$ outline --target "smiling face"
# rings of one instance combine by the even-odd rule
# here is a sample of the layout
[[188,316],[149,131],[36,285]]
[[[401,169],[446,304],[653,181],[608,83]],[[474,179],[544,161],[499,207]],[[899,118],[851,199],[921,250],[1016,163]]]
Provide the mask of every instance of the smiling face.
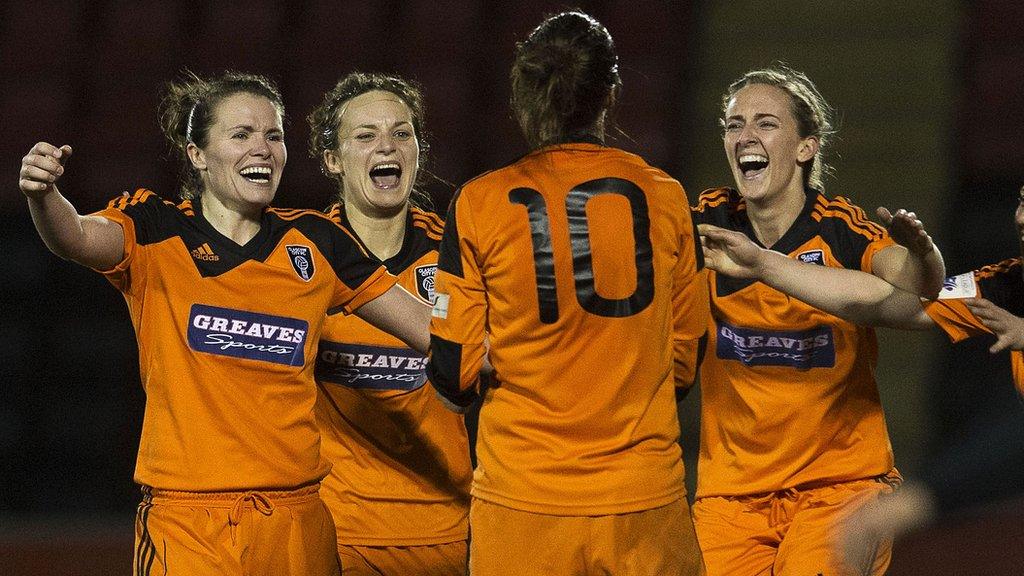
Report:
[[405,209],[417,175],[419,156],[419,146],[410,109],[399,97],[389,92],[374,90],[352,98],[340,108],[338,115],[338,148],[324,151],[324,164],[327,171],[340,176],[343,200],[347,207],[371,215],[390,216]]
[[216,204],[232,211],[249,215],[259,212],[273,200],[287,159],[287,151],[284,143],[283,124],[280,110],[267,98],[245,92],[239,92],[226,97],[217,104],[213,111],[213,123],[208,130],[208,141],[202,149],[192,143],[188,144],[187,152],[193,165],[200,173],[203,183],[202,202],[205,210]]
[[791,96],[781,88],[766,84],[750,84],[740,89],[728,102],[724,123],[724,144],[727,157],[739,192],[749,202],[764,203],[785,194],[804,193],[804,171],[810,169],[809,160],[813,159],[818,149],[818,138],[812,137],[802,138],[792,110]]

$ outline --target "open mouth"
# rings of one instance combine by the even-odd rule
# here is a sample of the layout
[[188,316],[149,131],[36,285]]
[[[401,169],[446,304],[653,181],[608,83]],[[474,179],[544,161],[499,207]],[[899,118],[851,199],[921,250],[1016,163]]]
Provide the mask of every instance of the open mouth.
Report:
[[252,166],[243,169],[239,173],[242,177],[251,182],[263,184],[270,182],[271,172],[271,168],[265,167]]
[[744,178],[753,178],[763,173],[769,163],[769,159],[765,156],[757,154],[747,154],[739,156],[738,163],[740,169],[743,174]]
[[382,189],[391,189],[398,186],[402,172],[401,166],[395,162],[387,162],[375,166],[369,171],[369,175],[375,187]]

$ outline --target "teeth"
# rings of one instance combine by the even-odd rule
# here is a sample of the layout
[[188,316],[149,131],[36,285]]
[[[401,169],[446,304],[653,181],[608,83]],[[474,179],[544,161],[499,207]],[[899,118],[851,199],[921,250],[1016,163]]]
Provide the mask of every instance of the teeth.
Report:
[[767,163],[769,159],[765,156],[756,154],[747,154],[739,157],[738,162],[742,163],[753,162],[762,162]]
[[372,170],[389,169],[400,169],[400,165],[396,162],[388,162],[373,166]]
[[271,171],[270,167],[263,167],[254,166],[248,167],[240,171],[240,175],[246,175],[259,174],[270,175]]

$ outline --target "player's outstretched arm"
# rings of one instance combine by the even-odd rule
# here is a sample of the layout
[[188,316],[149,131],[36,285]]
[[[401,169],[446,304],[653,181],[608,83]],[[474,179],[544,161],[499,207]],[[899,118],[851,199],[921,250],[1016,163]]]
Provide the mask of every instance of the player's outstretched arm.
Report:
[[879,207],[876,213],[889,232],[891,236],[903,249],[893,248],[884,250],[877,255],[873,265],[878,270],[878,274],[897,287],[929,299],[935,299],[941,290],[946,273],[941,253],[915,213],[900,209],[893,213],[884,207]]
[[124,232],[120,225],[100,216],[80,216],[75,208],[57,189],[56,183],[63,174],[65,166],[72,153],[72,148],[67,145],[57,147],[45,142],[38,142],[23,159],[19,177],[19,188],[27,198],[32,219],[40,236],[49,249],[56,255],[96,269],[110,269],[123,259]]
[[965,305],[983,324],[993,332],[997,339],[995,343],[989,349],[991,353],[996,353],[1006,349],[1019,350],[1024,350],[1024,318],[1019,317],[998,306],[990,301],[983,298],[971,298],[964,300]]
[[719,273],[735,277],[755,279],[824,311],[858,324],[918,330],[924,330],[933,326],[933,321],[925,314],[918,296],[895,287],[882,279],[862,271],[816,265],[802,262],[780,253],[759,247],[744,234],[701,223],[698,228],[702,243],[706,266]]
[[425,356],[428,352],[430,341],[429,335],[430,307],[413,296],[403,288],[396,284],[383,294],[359,307],[354,314],[378,328],[395,336]]

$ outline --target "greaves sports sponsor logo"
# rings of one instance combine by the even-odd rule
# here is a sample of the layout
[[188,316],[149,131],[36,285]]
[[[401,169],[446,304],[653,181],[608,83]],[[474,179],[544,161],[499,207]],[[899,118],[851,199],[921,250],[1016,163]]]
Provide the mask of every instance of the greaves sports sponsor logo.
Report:
[[415,275],[417,292],[421,298],[434,305],[435,300],[435,277],[437,268],[436,264],[430,265],[419,266],[415,268]]
[[304,366],[304,346],[309,324],[303,320],[198,304],[191,307],[187,337],[192,350],[214,354],[294,366]]
[[739,361],[748,366],[788,366],[800,369],[807,369],[817,367],[833,367],[835,363],[835,345],[832,329],[828,326],[822,326],[802,331],[776,331],[749,329],[735,326],[717,320],[718,328],[716,352],[718,358]]
[[423,386],[426,381],[425,368],[428,359],[411,349],[393,347],[349,344],[320,340],[315,370],[316,378],[320,381],[356,388],[384,390],[413,390]]

